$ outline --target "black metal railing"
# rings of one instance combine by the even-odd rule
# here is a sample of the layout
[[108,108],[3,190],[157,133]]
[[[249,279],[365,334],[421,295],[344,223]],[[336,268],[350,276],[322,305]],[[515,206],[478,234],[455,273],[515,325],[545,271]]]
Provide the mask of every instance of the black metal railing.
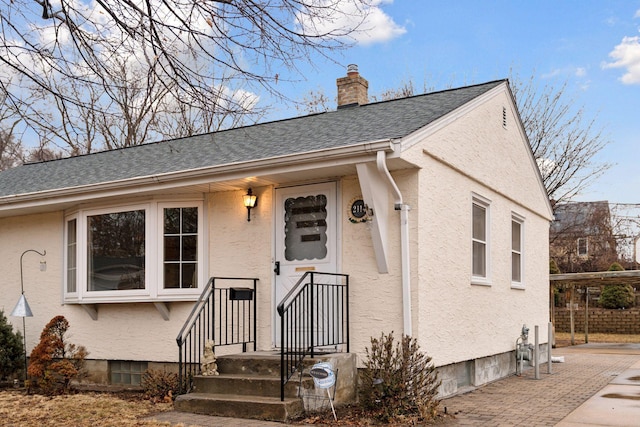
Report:
[[314,272],[306,272],[277,307],[280,318],[281,378],[281,400],[284,400],[285,385],[294,374],[300,370],[304,358],[308,356],[312,358],[319,352],[330,351],[335,352],[340,351],[349,352],[349,276],[342,274]]
[[212,277],[201,294],[176,339],[179,351],[179,369],[178,376],[181,392],[187,392],[191,389],[193,376],[200,374],[201,357],[207,341],[212,340],[215,347],[237,345],[242,347],[242,351],[246,353],[248,344],[253,344],[253,351],[256,351],[256,308],[257,278]]

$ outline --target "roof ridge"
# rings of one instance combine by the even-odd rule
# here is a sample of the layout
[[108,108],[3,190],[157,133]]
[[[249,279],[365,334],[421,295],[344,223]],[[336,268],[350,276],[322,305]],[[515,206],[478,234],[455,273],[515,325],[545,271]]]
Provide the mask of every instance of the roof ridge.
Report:
[[421,97],[439,94],[444,94],[442,93],[457,91],[475,88],[479,87],[508,81],[508,79],[504,78],[502,79],[498,79],[482,83],[452,88],[448,88],[435,91],[412,95],[404,97],[378,101],[366,104],[361,105],[358,107],[365,107],[396,101],[404,100]]
[[491,81],[470,85],[444,89],[436,91],[413,95],[405,97],[378,101],[357,106],[307,114],[308,115],[290,117],[224,129],[192,135],[154,141],[132,146],[120,147],[79,154],[74,156],[63,157],[54,159],[25,163],[24,165],[30,165],[48,163],[74,158],[79,158],[97,155],[102,153],[123,151],[130,149],[140,149],[140,147],[148,147],[160,144],[166,144],[196,137],[201,137],[209,135],[221,135],[229,132],[238,131],[244,129],[254,128],[292,121],[306,119],[311,117],[332,114],[341,114],[354,108],[363,109],[367,109],[389,103],[452,92],[466,90],[507,81],[507,79],[499,79]]

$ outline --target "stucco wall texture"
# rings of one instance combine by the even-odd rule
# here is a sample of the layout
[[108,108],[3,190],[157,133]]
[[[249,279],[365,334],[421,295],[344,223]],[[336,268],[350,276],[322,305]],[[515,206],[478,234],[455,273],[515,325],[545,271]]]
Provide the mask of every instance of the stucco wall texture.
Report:
[[35,317],[25,318],[28,353],[38,343],[41,331],[50,319],[58,315],[64,315],[70,323],[68,338],[71,343],[85,346],[89,352],[89,359],[104,359],[164,361],[177,358],[175,339],[191,308],[191,303],[171,303],[171,321],[164,321],[154,306],[149,303],[99,304],[98,320],[94,322],[81,306],[72,304],[62,304],[64,218],[62,212],[3,219],[0,223],[0,235],[3,243],[0,247],[0,257],[3,261],[3,278],[0,282],[0,306],[14,326],[14,330],[22,330],[21,318],[8,317],[20,294],[20,255],[25,249],[46,250],[47,269],[43,273],[39,269],[40,256],[29,252],[23,257],[24,291]]
[[[416,160],[421,167],[419,189],[420,194],[417,233],[421,248],[417,278],[418,302],[417,312],[419,317],[417,335],[438,366],[513,350],[523,324],[545,328],[548,322],[548,209],[545,194],[539,187],[535,169],[507,97],[501,94],[491,99],[483,108],[474,110],[427,138],[422,145],[414,147],[423,157]],[[471,284],[471,207],[474,194],[489,200],[489,286]],[[513,288],[511,280],[511,223],[512,213],[524,218],[524,248],[523,289]],[[503,126],[503,108],[507,108],[506,126]]]
[[[392,174],[409,208],[411,280],[412,335],[439,366],[512,351],[523,324],[545,326],[548,321],[548,205],[507,93],[499,92],[482,106],[450,120],[449,124],[418,139],[403,157],[416,166]],[[71,324],[69,339],[87,347],[91,359],[177,361],[175,338],[192,307],[192,302],[169,302],[170,319],[165,322],[152,303],[100,304],[95,322],[78,304],[62,304],[64,212],[1,219],[0,221],[0,258],[3,262],[0,286],[0,307],[8,314],[20,295],[19,256],[26,249],[47,250],[47,272],[39,272],[37,255],[25,256],[25,292],[35,316],[26,320],[28,352],[34,347],[45,324],[56,315],[63,314]],[[350,275],[351,349],[362,359],[372,337],[393,331],[398,338],[403,332],[399,211],[389,210],[388,222],[389,273],[378,274],[369,223],[350,223],[347,213],[349,201],[362,194],[357,176],[338,177],[338,271]],[[260,199],[248,223],[239,190],[205,194],[206,236],[205,270],[208,276],[258,277],[258,349],[272,350],[275,318],[273,259],[274,243],[274,186],[252,187]],[[471,285],[471,209],[473,193],[490,200],[490,286]],[[511,218],[514,213],[524,218],[524,285],[520,290],[511,286]],[[16,328],[21,328],[20,319],[10,318]],[[506,110],[506,127],[502,124]]]

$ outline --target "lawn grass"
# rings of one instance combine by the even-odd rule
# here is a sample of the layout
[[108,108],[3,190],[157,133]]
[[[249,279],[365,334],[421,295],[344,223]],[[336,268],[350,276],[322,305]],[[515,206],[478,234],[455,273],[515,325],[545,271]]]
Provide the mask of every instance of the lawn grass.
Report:
[[59,426],[96,427],[140,427],[171,426],[171,423],[142,420],[156,413],[172,409],[173,405],[169,403],[160,403],[156,404],[138,397],[132,397],[128,398],[106,393],[83,393],[48,397],[34,394],[30,395],[18,390],[5,390],[0,392],[0,424],[19,427]]

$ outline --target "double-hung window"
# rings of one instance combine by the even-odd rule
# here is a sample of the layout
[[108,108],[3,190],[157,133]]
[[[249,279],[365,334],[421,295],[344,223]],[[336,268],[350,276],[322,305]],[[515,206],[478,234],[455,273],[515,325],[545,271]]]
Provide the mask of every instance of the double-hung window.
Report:
[[588,239],[586,238],[578,238],[577,241],[577,255],[580,257],[586,257],[588,254]]
[[65,302],[109,302],[186,300],[198,295],[204,276],[204,240],[202,201],[172,203],[151,201],[146,203],[103,209],[89,209],[77,211],[66,218],[65,241]]
[[472,273],[471,282],[474,284],[490,284],[489,233],[489,202],[487,199],[474,195],[472,203]]
[[524,240],[524,218],[516,214],[512,214],[511,227],[511,279],[513,287],[524,287],[523,272],[523,265],[524,260],[523,256]]

